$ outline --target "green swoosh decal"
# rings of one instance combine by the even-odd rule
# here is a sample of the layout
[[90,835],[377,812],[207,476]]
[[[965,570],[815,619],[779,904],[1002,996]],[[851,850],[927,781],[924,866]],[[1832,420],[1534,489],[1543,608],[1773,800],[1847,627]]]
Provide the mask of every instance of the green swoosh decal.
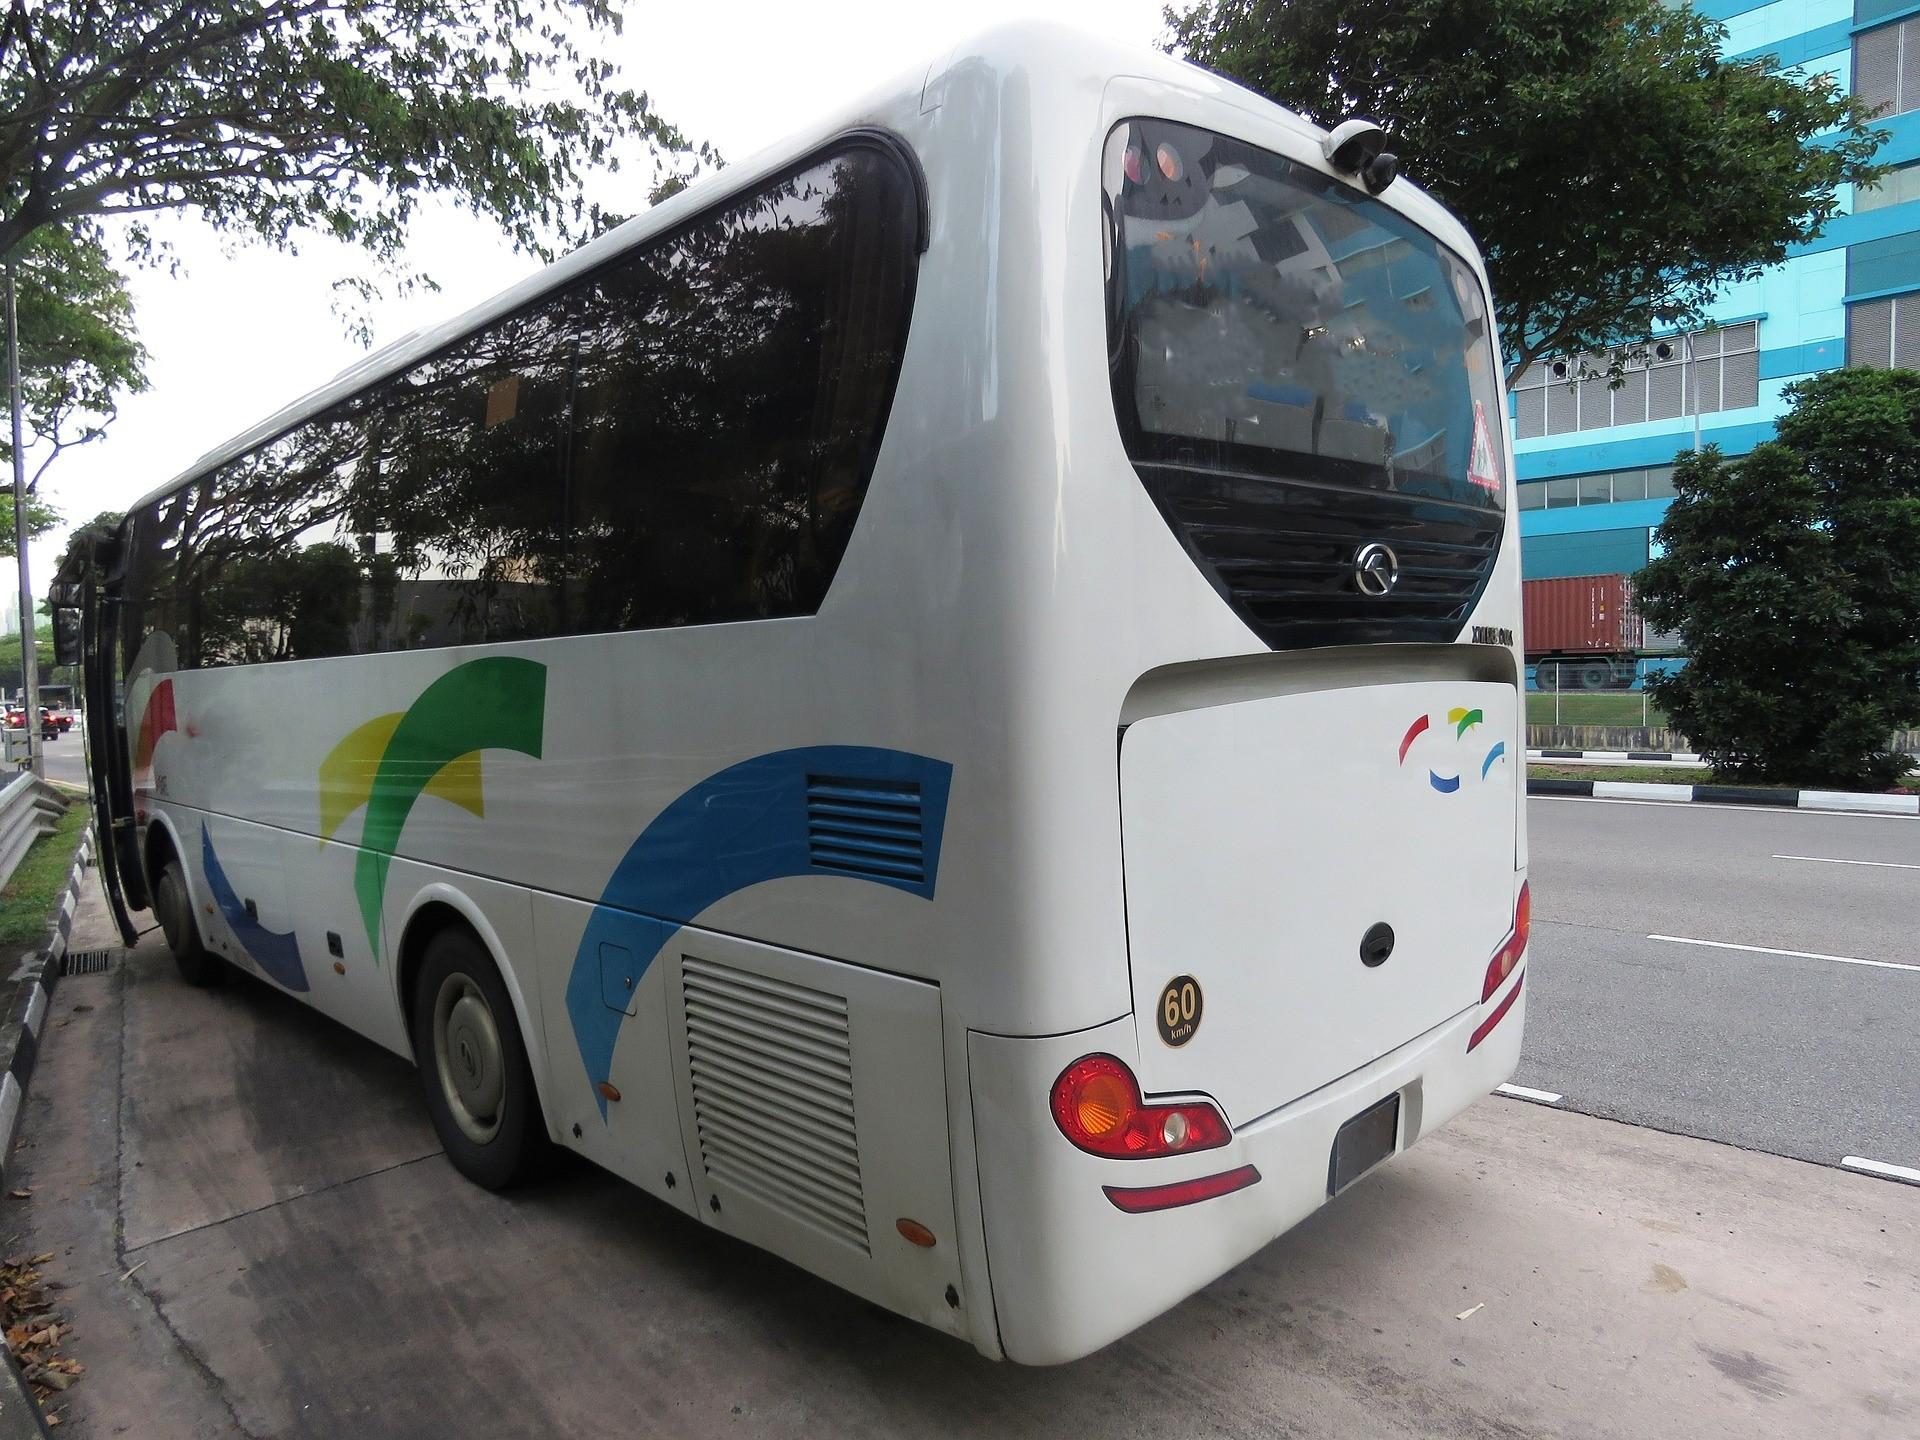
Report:
[[386,880],[400,834],[415,801],[449,765],[484,749],[512,750],[538,759],[542,752],[546,666],[514,657],[490,657],[460,665],[427,687],[399,721],[382,756],[368,797],[361,851],[355,867],[355,889],[370,942],[376,955]]

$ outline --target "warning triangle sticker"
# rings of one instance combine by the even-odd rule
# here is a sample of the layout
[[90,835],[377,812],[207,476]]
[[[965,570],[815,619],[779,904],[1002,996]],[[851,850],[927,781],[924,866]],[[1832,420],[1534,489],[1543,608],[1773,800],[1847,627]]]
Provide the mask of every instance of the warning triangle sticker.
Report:
[[1469,483],[1481,488],[1497,492],[1501,488],[1488,426],[1482,402],[1475,400],[1474,405],[1474,433],[1467,474]]

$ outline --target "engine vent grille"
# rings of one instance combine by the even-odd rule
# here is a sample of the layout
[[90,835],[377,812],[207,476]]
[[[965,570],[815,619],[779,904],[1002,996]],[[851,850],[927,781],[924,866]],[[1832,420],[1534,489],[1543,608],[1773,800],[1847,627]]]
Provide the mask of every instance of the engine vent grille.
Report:
[[[1173,465],[1142,464],[1137,467],[1155,503],[1190,553],[1245,622],[1273,649],[1378,642],[1448,642],[1456,638],[1487,584],[1503,533],[1504,517],[1500,509],[1420,494],[1195,470]],[[1355,560],[1360,548],[1375,541],[1391,547],[1398,559],[1398,581],[1385,596],[1366,595],[1355,585]]]
[[681,965],[692,1095],[702,1164],[709,1176],[864,1253],[870,1253],[857,1143],[847,1003],[844,998],[686,955]]
[[822,871],[923,884],[926,874],[921,788],[917,782],[809,777],[807,794],[809,851],[811,864]]

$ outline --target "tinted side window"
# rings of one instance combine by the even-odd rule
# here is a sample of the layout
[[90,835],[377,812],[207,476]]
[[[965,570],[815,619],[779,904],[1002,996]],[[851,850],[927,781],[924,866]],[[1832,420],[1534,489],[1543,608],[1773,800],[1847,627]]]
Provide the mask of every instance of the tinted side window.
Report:
[[567,498],[571,549],[561,560],[568,625],[575,631],[613,630],[804,614],[817,610],[846,545],[868,480],[900,360],[914,261],[910,180],[888,156],[864,147],[832,157],[600,273],[574,296],[579,345],[572,467]]
[[157,502],[137,517],[127,610],[129,660],[156,631],[178,652],[146,662],[166,668],[237,664],[812,613],[826,595],[868,482],[901,359],[916,264],[913,179],[889,152],[855,145],[603,268]]

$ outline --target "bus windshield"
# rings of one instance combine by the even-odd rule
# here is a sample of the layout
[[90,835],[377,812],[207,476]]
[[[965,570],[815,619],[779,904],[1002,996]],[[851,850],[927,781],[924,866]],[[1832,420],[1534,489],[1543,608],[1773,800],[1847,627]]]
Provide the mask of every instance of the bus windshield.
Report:
[[1110,358],[1120,423],[1133,458],[1426,495],[1501,509],[1504,505],[1497,380],[1484,294],[1472,269],[1423,230],[1386,205],[1307,167],[1220,134],[1172,122],[1135,119],[1115,127],[1105,153]]

